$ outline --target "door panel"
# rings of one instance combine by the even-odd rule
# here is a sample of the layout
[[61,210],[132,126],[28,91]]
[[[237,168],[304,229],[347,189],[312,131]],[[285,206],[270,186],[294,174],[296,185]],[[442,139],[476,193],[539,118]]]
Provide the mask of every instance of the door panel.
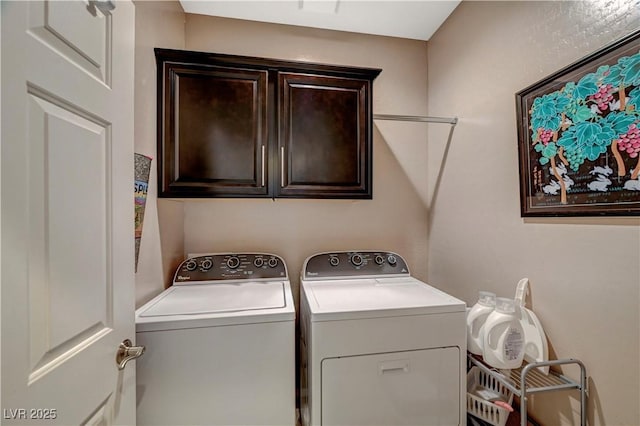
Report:
[[322,363],[322,396],[321,405],[322,417],[321,422],[323,426],[336,425],[457,425],[460,421],[459,395],[460,390],[459,347],[432,349],[325,359]]
[[371,79],[344,78],[280,72],[278,76],[280,95],[279,101],[280,125],[280,179],[277,196],[332,198],[361,198],[368,199],[372,198],[371,175],[371,116],[370,101]]
[[31,35],[61,54],[77,66],[106,84],[111,85],[111,49],[112,15],[104,13],[92,5],[82,1],[52,1],[48,2],[33,2],[29,8],[29,31]]
[[[53,368],[60,354],[66,353],[65,360],[74,355],[80,343],[104,333],[112,326],[111,284],[108,280],[109,260],[107,255],[110,251],[108,212],[111,207],[108,196],[108,154],[110,150],[107,127],[104,123],[89,119],[71,106],[31,89],[29,95],[29,111],[28,118],[30,162],[28,169],[28,191],[31,206],[39,206],[29,210],[30,252],[29,271],[31,360],[34,370],[30,375],[31,380],[42,376],[44,367]],[[70,159],[82,159],[71,163]]]
[[173,62],[158,52],[159,79],[164,83],[157,99],[166,98],[161,105],[162,123],[159,144],[163,167],[161,171],[161,196],[182,197],[231,196],[266,196],[269,190],[266,166],[267,154],[267,71]]
[[131,1],[117,2],[113,12],[102,12],[86,1],[16,2],[2,3],[2,125],[2,236],[2,424],[32,424],[41,421],[51,424],[135,424],[135,366],[119,372],[114,358],[120,341],[134,337],[133,212],[133,84],[134,10]]

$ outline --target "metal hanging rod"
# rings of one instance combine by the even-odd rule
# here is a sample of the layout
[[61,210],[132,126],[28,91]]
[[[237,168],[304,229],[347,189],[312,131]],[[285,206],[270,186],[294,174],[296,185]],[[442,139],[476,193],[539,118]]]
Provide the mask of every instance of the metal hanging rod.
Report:
[[401,121],[420,122],[446,123],[454,126],[458,123],[458,118],[456,117],[451,118],[447,117],[418,116],[391,115],[387,114],[374,114],[373,117],[374,119],[383,120]]
[[[439,172],[435,184],[430,206],[433,207],[437,199],[444,170],[448,155],[451,142],[455,127],[458,121],[457,117],[450,118],[448,117],[416,116],[395,115],[385,114],[374,114],[372,119],[399,121],[437,123],[441,123],[450,124],[450,127],[445,147]],[[429,215],[427,224],[429,229],[431,228],[432,220],[432,215],[435,210],[433,208],[429,208]]]

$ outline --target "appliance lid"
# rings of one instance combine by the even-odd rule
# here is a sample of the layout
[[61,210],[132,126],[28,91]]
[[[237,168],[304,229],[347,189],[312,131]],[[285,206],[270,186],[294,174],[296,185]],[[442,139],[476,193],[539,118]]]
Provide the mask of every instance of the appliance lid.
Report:
[[317,281],[303,281],[303,285],[310,308],[312,321],[364,318],[371,318],[410,315],[419,315],[452,312],[466,312],[466,306],[464,302],[412,277],[398,277],[392,278],[337,280]]
[[139,314],[142,317],[177,315],[214,314],[227,312],[281,308],[285,306],[284,289],[283,282],[248,282],[237,284],[224,284],[181,286],[176,286],[165,292],[165,296]]
[[163,292],[136,311],[136,331],[146,331],[177,328],[184,328],[247,323],[267,322],[293,320],[295,316],[289,281],[251,282],[245,282],[186,285],[173,286]]

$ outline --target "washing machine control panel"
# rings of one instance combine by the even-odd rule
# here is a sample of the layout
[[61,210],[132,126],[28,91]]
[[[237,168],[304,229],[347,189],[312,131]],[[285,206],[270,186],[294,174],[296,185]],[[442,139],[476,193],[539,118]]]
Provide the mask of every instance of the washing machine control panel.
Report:
[[282,279],[288,279],[286,265],[281,257],[272,254],[256,253],[231,253],[229,254],[207,254],[188,258],[181,263],[174,276],[174,284],[180,284],[229,280]]
[[351,277],[401,275],[409,275],[409,269],[404,259],[396,253],[381,251],[346,251],[344,252],[333,252],[317,254],[307,259],[304,266],[303,275],[303,279],[347,278]]

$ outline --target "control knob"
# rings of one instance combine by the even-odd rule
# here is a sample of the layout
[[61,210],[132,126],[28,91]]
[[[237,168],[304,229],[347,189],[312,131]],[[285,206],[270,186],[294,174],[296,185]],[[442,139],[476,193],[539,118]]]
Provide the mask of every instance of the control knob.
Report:
[[264,264],[264,259],[260,257],[259,257],[254,260],[254,266],[259,268],[263,266]]
[[206,259],[201,262],[201,268],[205,270],[209,270],[213,265],[213,263],[211,259]]
[[340,262],[339,258],[336,256],[332,256],[329,258],[329,262],[331,266],[338,266]]
[[226,262],[227,267],[231,269],[236,269],[240,264],[240,259],[236,256],[232,256],[228,258]]
[[358,267],[362,265],[363,261],[363,260],[362,256],[358,254],[355,254],[351,256],[351,262],[354,266]]
[[395,256],[391,254],[387,256],[387,261],[390,265],[395,266],[397,262],[397,260]]
[[377,265],[382,265],[384,262],[384,257],[378,254],[378,255],[375,256],[374,260]]
[[273,257],[268,260],[268,266],[272,268],[276,268],[274,267],[278,266],[278,259],[274,257]]
[[193,271],[197,268],[197,264],[195,260],[192,259],[188,261],[185,266],[188,271]]

